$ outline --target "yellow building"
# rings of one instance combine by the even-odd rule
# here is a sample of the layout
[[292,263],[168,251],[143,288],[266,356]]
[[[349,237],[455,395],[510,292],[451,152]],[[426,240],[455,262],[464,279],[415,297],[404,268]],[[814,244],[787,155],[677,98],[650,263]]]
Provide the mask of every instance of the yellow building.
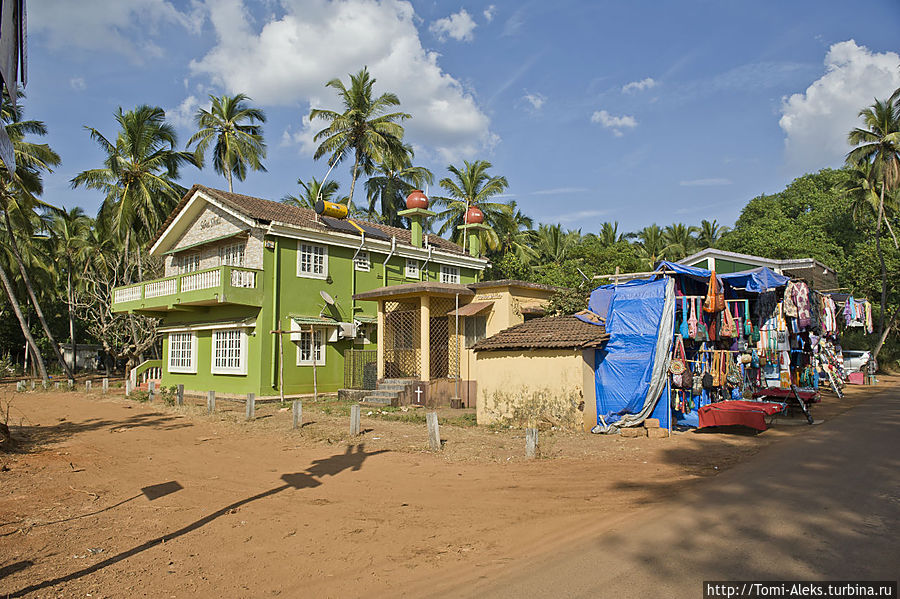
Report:
[[377,377],[380,387],[365,400],[375,403],[418,403],[424,405],[455,405],[469,408],[475,405],[478,383],[475,367],[476,357],[472,349],[476,343],[499,332],[543,315],[550,297],[559,288],[516,280],[499,280],[464,285],[450,282],[419,282],[385,287],[354,295],[355,300],[377,302]]
[[594,379],[595,351],[609,339],[604,327],[584,322],[573,316],[557,316],[530,320],[474,344],[474,377],[477,382],[477,420],[479,424],[495,424],[535,427],[542,423],[568,429],[581,429],[584,422],[588,431],[596,420],[595,384]]

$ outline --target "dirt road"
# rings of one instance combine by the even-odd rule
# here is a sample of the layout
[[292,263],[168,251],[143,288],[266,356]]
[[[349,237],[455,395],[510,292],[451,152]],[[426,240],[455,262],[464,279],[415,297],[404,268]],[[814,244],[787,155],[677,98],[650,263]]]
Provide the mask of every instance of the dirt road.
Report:
[[503,575],[478,584],[443,588],[448,596],[497,597],[701,597],[703,580],[897,580],[900,571],[900,392],[892,389],[824,425],[816,435],[788,440],[763,450],[757,456],[671,502],[633,518],[624,518],[602,534],[594,535],[551,556],[518,565]]
[[[665,440],[547,434],[542,437],[549,458],[524,461],[521,432],[443,426],[444,453],[428,453],[423,425],[363,418],[364,436],[347,439],[345,421],[312,412],[307,428],[290,431],[290,415],[270,406],[259,406],[256,421],[245,423],[235,416],[141,404],[128,400],[75,393],[6,394],[14,401],[10,425],[21,444],[18,453],[0,455],[0,596],[59,597],[357,597],[454,595],[480,588],[478,580],[495,579],[537,555],[547,565],[588,534],[609,559],[628,535],[597,536],[624,519],[666,504],[683,492],[731,481],[698,511],[720,503],[736,512],[753,484],[787,495],[771,504],[793,520],[790,503],[810,504],[813,510],[799,519],[804,528],[857,521],[864,529],[879,512],[863,503],[859,512],[845,509],[843,501],[788,487],[765,467],[758,483],[717,474],[773,444],[809,439],[823,455],[810,449],[799,485],[818,483],[819,468],[845,466],[853,489],[864,479],[875,491],[859,495],[870,500],[892,492],[856,469],[857,456],[834,455],[828,448],[841,440],[844,415],[831,422],[832,414],[866,404],[863,395],[816,409],[830,421],[823,427],[779,426],[759,436],[684,434]],[[685,564],[716,565],[716,552],[693,542],[699,530],[677,527],[659,535],[675,549],[659,567],[683,577]],[[579,576],[573,576],[549,595],[577,594]],[[772,547],[773,555],[790,555],[793,535]],[[862,425],[852,434],[880,447]],[[753,524],[744,533],[756,543],[764,538]],[[644,545],[626,545],[631,555],[640,558]],[[879,457],[872,464],[896,467]],[[827,443],[819,437],[831,423]],[[716,526],[715,520],[700,522],[701,528]]]

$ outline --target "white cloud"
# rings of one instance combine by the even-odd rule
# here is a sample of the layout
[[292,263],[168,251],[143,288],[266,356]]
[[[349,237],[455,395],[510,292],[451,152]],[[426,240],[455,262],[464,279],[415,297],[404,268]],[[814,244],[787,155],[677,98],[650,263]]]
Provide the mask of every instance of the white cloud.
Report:
[[560,214],[557,218],[558,222],[562,224],[573,223],[579,223],[582,221],[601,217],[610,214],[610,210],[585,210],[576,212]]
[[646,89],[650,89],[656,86],[657,82],[653,79],[648,77],[645,79],[628,83],[622,87],[622,92],[627,93],[642,91]]
[[785,134],[785,157],[790,168],[798,172],[818,169],[839,164],[851,148],[847,142],[848,132],[860,124],[858,114],[860,110],[872,104],[875,99],[886,99],[895,89],[900,88],[900,57],[896,52],[875,53],[851,40],[831,45],[825,59],[825,74],[809,86],[805,91],[783,99],[779,124]]
[[524,100],[529,103],[533,112],[537,112],[541,110],[543,106],[546,102],[546,97],[539,93],[526,93],[523,97]]
[[445,41],[446,37],[448,36],[458,41],[472,41],[474,38],[473,32],[477,25],[474,20],[465,9],[461,9],[458,13],[451,14],[450,16],[439,19],[431,24],[429,30],[441,41]]
[[617,116],[612,115],[605,110],[600,110],[593,113],[591,117],[591,122],[600,124],[605,128],[610,129],[617,138],[623,135],[622,129],[628,129],[635,128],[638,124],[635,118],[629,115]]
[[732,184],[731,180],[727,178],[704,178],[702,179],[686,180],[678,182],[680,186],[689,186],[687,187],[696,186],[702,187],[709,186],[723,186]]
[[182,129],[192,129],[195,125],[194,117],[200,105],[199,99],[195,95],[190,95],[183,100],[177,107],[165,109],[166,119],[176,127]]
[[69,51],[73,49],[113,51],[129,56],[135,63],[162,55],[163,50],[150,39],[158,34],[177,35],[184,30],[199,34],[204,18],[199,5],[193,4],[190,12],[179,11],[169,0],[132,0],[111,2],[107,0],[42,0],[29,4],[28,25],[31,33],[42,37],[41,43],[56,49]]
[[496,13],[496,5],[491,4],[483,11],[483,15],[486,21],[490,23],[493,19]]
[[531,192],[532,195],[555,195],[577,193],[583,193],[589,191],[587,188],[581,187],[564,187],[560,188],[555,188],[551,189],[539,190]]
[[[295,106],[308,103],[311,107],[340,109],[339,99],[324,83],[336,77],[347,83],[349,73],[356,73],[365,65],[376,79],[375,94],[390,91],[397,94],[402,103],[400,109],[413,115],[404,124],[409,142],[445,160],[473,157],[491,147],[500,139],[489,130],[489,120],[458,80],[442,70],[438,62],[438,53],[424,51],[416,28],[414,10],[408,2],[397,0],[345,0],[340,2],[284,0],[284,15],[267,21],[260,28],[254,27],[241,0],[210,0],[210,17],[218,38],[217,44],[202,58],[191,62],[190,67],[194,74],[206,75],[230,93],[245,92],[261,105]],[[302,130],[323,128],[324,122],[302,124],[301,130],[288,133],[307,153],[312,153],[311,136]]]
[[87,86],[84,77],[72,77],[69,82],[71,88],[76,91],[81,91],[85,90]]

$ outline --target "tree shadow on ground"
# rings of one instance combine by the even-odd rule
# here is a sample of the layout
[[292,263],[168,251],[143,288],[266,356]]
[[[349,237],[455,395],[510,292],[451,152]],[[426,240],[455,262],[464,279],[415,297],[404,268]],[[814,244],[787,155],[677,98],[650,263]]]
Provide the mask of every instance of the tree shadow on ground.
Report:
[[[299,490],[318,487],[323,484],[321,478],[327,476],[334,476],[346,470],[358,472],[367,458],[389,451],[385,450],[366,452],[364,444],[348,447],[344,453],[313,461],[312,465],[302,472],[284,474],[280,477],[284,484],[234,502],[215,511],[179,529],[154,538],[95,564],[72,573],[45,581],[5,594],[0,591],[6,597],[20,597],[37,591],[82,578],[166,542],[173,540],[198,529],[239,507],[274,495],[290,489]],[[172,482],[164,484],[176,490]]]

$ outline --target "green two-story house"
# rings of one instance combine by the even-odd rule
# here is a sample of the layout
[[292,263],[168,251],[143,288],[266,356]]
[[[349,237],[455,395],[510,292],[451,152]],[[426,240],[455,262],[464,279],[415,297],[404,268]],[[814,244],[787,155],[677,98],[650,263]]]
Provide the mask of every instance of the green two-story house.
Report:
[[465,284],[477,281],[488,261],[440,237],[423,234],[423,219],[432,213],[411,210],[412,230],[352,219],[342,220],[319,215],[312,210],[196,185],[181,200],[150,244],[150,254],[165,259],[164,278],[118,288],[113,291],[113,311],[134,312],[159,318],[163,352],[161,385],[183,384],[187,391],[204,392],[210,389],[227,396],[255,393],[260,397],[311,393],[315,384],[319,392],[335,391],[343,386],[345,354],[354,349],[374,349],[376,341],[376,307],[370,302],[354,301],[353,295],[380,287],[424,281]]

